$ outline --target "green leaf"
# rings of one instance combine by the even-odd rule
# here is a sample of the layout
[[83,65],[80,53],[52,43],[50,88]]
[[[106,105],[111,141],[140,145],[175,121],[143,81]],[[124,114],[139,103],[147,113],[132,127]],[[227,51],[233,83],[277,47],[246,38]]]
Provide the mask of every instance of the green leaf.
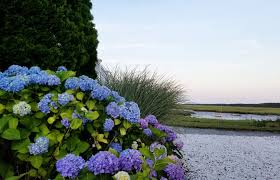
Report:
[[53,117],[49,117],[47,121],[49,124],[53,124],[55,122],[56,118],[54,115]]
[[126,129],[124,128],[120,128],[120,133],[122,136],[126,135]]
[[47,171],[41,167],[42,168],[39,168],[38,172],[41,176],[45,177],[47,175]]
[[113,154],[118,157],[119,156],[118,152],[114,149],[113,148],[109,148],[109,150],[107,150]]
[[5,180],[18,180],[22,178],[22,177],[26,175],[27,174],[23,174],[19,176],[13,176],[5,178]]
[[102,142],[108,144],[108,140],[106,139],[104,139],[104,134],[99,134],[96,136],[96,140],[99,142]]
[[25,153],[28,152],[28,147],[30,143],[30,141],[27,137],[27,139],[19,141],[13,141],[11,147],[12,150],[16,150],[21,153]]
[[140,148],[139,150],[143,156],[144,155],[146,158],[153,159],[154,159],[154,156],[150,151],[148,147],[142,147],[144,148]]
[[71,77],[74,77],[76,74],[76,72],[72,71],[60,71],[62,72],[57,72],[56,75],[62,80],[60,81],[65,81],[67,79]]
[[99,116],[99,115],[98,111],[92,111],[94,112],[90,112],[86,113],[86,118],[90,119],[91,120],[96,120]]
[[39,110],[38,105],[36,102],[32,102],[30,103],[31,109],[31,110],[37,112]]
[[82,120],[80,119],[73,119],[71,122],[71,126],[70,124],[71,129],[75,129],[74,130],[79,128],[79,126],[80,128],[82,124]]
[[39,127],[40,130],[45,137],[48,133],[49,134],[50,131],[49,130],[47,126],[45,125],[47,124],[41,124]]
[[9,128],[14,129],[16,129],[18,125],[18,119],[16,118],[11,118],[9,121]]
[[83,97],[84,97],[84,93],[83,92],[79,92],[76,94],[76,98],[81,101],[82,101]]
[[0,105],[0,114],[2,114],[5,110],[5,105],[1,104]]
[[7,129],[7,130],[3,132],[2,136],[4,139],[11,140],[19,140],[21,138],[20,133],[20,131],[16,129]]
[[166,133],[165,133],[162,131],[158,129],[151,127],[149,127],[154,135],[159,138],[164,137],[166,137]]
[[154,168],[156,171],[160,171],[164,169],[168,164],[173,163],[174,163],[172,160],[167,157],[166,158],[158,160],[159,161],[156,161]]
[[0,120],[0,132],[2,132],[8,122],[11,117],[12,116],[3,116]]
[[6,91],[2,90],[0,90],[0,97],[6,94]]
[[114,119],[114,121],[115,125],[119,125],[121,122],[121,120],[119,119]]
[[31,163],[31,164],[34,168],[39,169],[41,167],[43,160],[42,156],[31,156],[29,159]]
[[86,102],[86,106],[87,106],[89,110],[93,110],[95,107],[95,101],[93,100],[89,100]]
[[43,118],[45,115],[45,114],[41,112],[37,112],[37,114],[36,112],[34,116],[39,119]]
[[154,155],[157,157],[159,157],[165,153],[165,149],[161,148],[163,149],[156,148],[154,151]]
[[126,121],[125,122],[124,120],[123,125],[126,129],[129,129],[132,125],[130,122]]
[[81,141],[77,144],[77,146],[75,150],[77,153],[78,151],[78,154],[84,153],[90,146],[87,142]]

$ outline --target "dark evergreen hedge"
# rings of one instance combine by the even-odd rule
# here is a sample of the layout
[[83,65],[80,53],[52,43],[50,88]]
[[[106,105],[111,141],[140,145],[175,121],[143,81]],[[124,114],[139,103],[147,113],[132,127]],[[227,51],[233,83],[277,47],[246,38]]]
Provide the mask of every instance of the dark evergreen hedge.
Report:
[[54,69],[58,66],[63,65],[72,70],[94,77],[96,76],[94,67],[97,60],[97,47],[98,43],[97,36],[97,32],[92,21],[93,17],[90,12],[92,4],[89,0],[0,0],[0,70],[3,70],[13,64],[28,66],[32,66],[37,65],[44,69]]

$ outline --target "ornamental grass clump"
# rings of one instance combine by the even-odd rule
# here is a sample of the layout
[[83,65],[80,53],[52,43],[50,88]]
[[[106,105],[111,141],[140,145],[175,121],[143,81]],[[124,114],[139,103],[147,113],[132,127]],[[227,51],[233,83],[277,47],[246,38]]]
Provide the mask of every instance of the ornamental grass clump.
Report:
[[160,124],[155,115],[149,115],[141,118],[141,114],[138,106],[135,102],[127,101],[115,91],[101,85],[95,80],[85,76],[75,77],[76,73],[68,70],[64,67],[59,67],[57,71],[42,70],[38,67],[29,68],[13,65],[0,74],[0,179],[53,179],[57,180],[68,179],[146,179],[166,179],[179,180],[184,179],[184,169],[177,159],[183,158],[180,151],[183,145],[173,130]]

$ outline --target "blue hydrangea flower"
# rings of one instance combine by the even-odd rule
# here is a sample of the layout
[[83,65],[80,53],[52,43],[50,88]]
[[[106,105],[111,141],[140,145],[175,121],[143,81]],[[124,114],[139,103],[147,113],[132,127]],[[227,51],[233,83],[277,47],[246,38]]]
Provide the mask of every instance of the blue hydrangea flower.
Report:
[[76,77],[70,77],[72,78],[68,78],[65,82],[65,85],[64,85],[66,89],[74,89],[75,90],[79,88],[80,84],[80,79]]
[[141,119],[139,120],[140,126],[140,127],[144,129],[148,128],[148,124],[147,120],[143,119]]
[[53,75],[49,75],[48,78],[47,85],[50,86],[55,86],[60,84],[61,83],[59,78],[57,76]]
[[3,91],[8,91],[8,88],[11,81],[11,79],[7,77],[4,77],[0,79],[0,89],[5,90]]
[[67,68],[64,66],[60,66],[57,68],[57,72],[67,71]]
[[140,118],[140,110],[138,106],[135,102],[125,102],[124,105],[120,106],[121,107],[121,111],[120,116],[125,119],[131,122],[132,123],[138,123]]
[[158,124],[158,122],[157,118],[153,115],[149,115],[144,118],[148,121],[149,125],[150,124],[154,126],[154,125]]
[[80,76],[79,79],[80,79],[79,82],[80,89],[83,91],[92,91],[94,88],[95,87],[99,85],[96,80],[93,80],[93,79],[83,75],[84,76]]
[[9,76],[13,76],[18,75],[28,74],[28,68],[24,66],[15,65],[11,65],[6,71],[3,72]]
[[101,85],[97,86],[93,89],[91,93],[91,97],[100,101],[107,99],[110,95],[111,92],[110,89],[105,86],[99,86]]
[[31,74],[29,75],[34,74],[40,74],[41,73],[41,69],[37,66],[34,66],[30,68],[28,72],[28,74]]
[[68,119],[66,118],[65,118],[61,120],[61,123],[64,127],[69,128],[70,127],[70,123]]
[[118,104],[114,102],[111,102],[106,108],[106,113],[112,117],[114,118],[118,118],[120,114],[120,110],[121,110]]
[[54,106],[55,104],[52,100],[51,98],[53,97],[53,94],[49,94],[51,93],[47,94],[42,98],[38,104],[38,109],[39,107],[40,111],[46,114],[50,113],[50,105]]
[[104,131],[107,132],[111,131],[113,129],[114,125],[114,121],[111,119],[109,118],[105,120],[103,127],[104,127]]
[[42,71],[41,72],[37,74],[33,74],[29,75],[31,85],[32,84],[47,85],[48,83],[49,78],[47,73]]
[[174,180],[184,180],[184,176],[185,177],[183,168],[177,165],[173,164],[169,164],[169,166],[168,164],[164,170],[167,175],[168,178]]
[[133,170],[136,170],[134,171],[138,172],[140,171],[142,167],[142,163],[141,154],[138,150],[130,149],[126,149],[120,153],[119,161],[120,165],[120,170],[123,170],[129,172]]
[[59,159],[56,163],[56,169],[61,175],[61,176],[70,178],[74,178],[78,176],[79,172],[85,167],[85,161],[82,157],[74,155],[75,154],[69,154],[67,155],[61,159]]
[[19,76],[21,75],[12,77],[10,83],[9,82],[7,89],[5,90],[11,92],[15,93],[20,91],[24,89],[26,85],[27,86],[29,82],[29,78],[28,80],[27,76]]
[[87,164],[88,170],[96,175],[101,174],[113,174],[119,170],[119,162],[117,157],[113,154],[107,151],[101,151],[96,154],[92,156],[91,157],[87,162]]
[[44,137],[40,137],[36,139],[35,142],[36,143],[31,143],[29,146],[29,153],[33,155],[43,154],[44,153],[48,152],[49,140],[48,138]]
[[16,114],[21,115],[19,116],[24,116],[31,113],[31,106],[24,101],[23,101],[19,102],[20,103],[14,105],[13,108],[13,113]]
[[[157,142],[155,142],[151,144],[150,147],[150,151],[154,154],[155,158],[155,160],[163,159],[163,158],[167,157],[167,148],[163,145]],[[154,152],[155,152],[155,149],[164,150],[162,154],[158,157],[156,155]]]
[[121,144],[113,142],[110,144],[110,147],[115,150],[119,153],[122,151],[122,147]]
[[151,129],[147,128],[148,129],[144,129],[143,132],[145,134],[150,137],[151,136],[154,134],[152,133]]
[[170,128],[166,126],[159,124],[155,126],[156,128],[166,133],[167,134],[166,141],[169,142],[170,142],[176,139],[177,138],[177,134]]
[[151,159],[147,159],[146,162],[149,167],[152,168],[154,163]]
[[114,99],[114,100],[116,103],[120,103],[125,102],[125,98],[119,95],[119,93],[115,91],[112,91],[111,94]]
[[65,92],[66,93],[58,94],[58,103],[63,106],[67,105],[69,102],[74,100],[74,96]]

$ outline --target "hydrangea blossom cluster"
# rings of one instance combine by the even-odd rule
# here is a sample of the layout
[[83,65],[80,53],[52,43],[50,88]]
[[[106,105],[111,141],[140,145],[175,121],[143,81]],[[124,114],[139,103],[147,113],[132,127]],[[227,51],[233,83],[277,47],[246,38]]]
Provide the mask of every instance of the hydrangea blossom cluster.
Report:
[[145,129],[148,128],[148,121],[145,119],[140,119],[139,121],[141,128]]
[[23,101],[19,102],[20,103],[14,105],[13,108],[13,113],[16,114],[21,115],[19,116],[24,116],[31,113],[31,106],[24,101]]
[[74,96],[65,92],[66,93],[58,94],[58,103],[63,106],[67,105],[69,102],[74,100]]
[[137,170],[135,171],[138,172],[140,171],[142,167],[142,163],[141,154],[138,150],[130,149],[126,149],[120,153],[119,161],[120,165],[120,169],[125,171],[129,172],[133,170]]
[[113,143],[110,144],[110,147],[115,150],[119,153],[122,151],[122,147],[121,144],[113,142]]
[[114,178],[117,180],[130,180],[130,177],[128,173],[124,171],[120,171],[114,175]]
[[45,137],[40,137],[36,139],[35,142],[36,143],[31,143],[29,146],[29,153],[33,155],[43,154],[44,153],[48,152],[49,143],[49,139]]
[[153,134],[151,130],[152,129],[147,128],[143,130],[143,133],[147,135],[148,136],[152,136]]
[[73,178],[77,177],[79,173],[85,166],[85,161],[82,157],[74,155],[75,154],[69,154],[64,157],[56,162],[56,170],[64,177]]
[[121,108],[120,107],[116,102],[112,102],[108,104],[106,108],[106,113],[112,117],[114,118],[118,118],[119,117]]
[[53,102],[51,98],[53,97],[53,94],[49,94],[51,93],[47,94],[42,98],[38,104],[38,109],[39,107],[40,111],[46,114],[50,113],[50,106],[54,107],[56,110],[57,106],[56,103],[54,101]]
[[150,124],[154,126],[158,124],[158,122],[157,118],[153,115],[149,115],[145,117],[145,120]]
[[113,154],[107,151],[101,151],[91,157],[87,162],[87,166],[89,171],[94,173],[95,175],[102,174],[113,174],[119,170],[119,162],[117,157]]
[[109,118],[105,120],[103,127],[104,127],[104,131],[107,132],[111,131],[113,129],[114,125],[114,121],[111,119]]
[[60,66],[57,68],[57,72],[60,72],[67,71],[67,68],[64,66]]
[[77,77],[73,77],[69,78],[66,80],[64,85],[66,89],[71,89],[75,90],[78,89],[80,84],[79,85],[80,79]]
[[69,128],[70,127],[70,123],[68,119],[66,118],[65,118],[61,120],[61,123],[64,127]]
[[98,85],[92,90],[91,94],[92,98],[96,99],[101,101],[106,99],[110,96],[111,92],[110,89],[105,86],[102,86]]
[[112,91],[111,94],[112,98],[113,97],[115,102],[117,103],[121,103],[125,102],[125,98],[119,95],[119,93],[115,91]]
[[121,107],[121,109],[120,116],[125,119],[132,123],[138,123],[140,118],[140,110],[138,106],[135,102],[125,102]]
[[[155,158],[155,160],[163,159],[163,158],[167,157],[167,150],[165,146],[157,142],[155,142],[150,145],[150,150],[153,154],[154,153]],[[164,151],[158,158],[154,152],[156,152],[155,151],[156,149],[163,150],[164,150]]]
[[11,92],[15,93],[20,91],[30,85],[35,84],[53,86],[59,85],[61,83],[59,78],[57,76],[48,74],[46,71],[42,71],[39,67],[34,66],[29,69],[27,67],[15,65],[11,65],[7,70],[2,73],[1,72],[0,81],[0,89],[5,90],[3,91]]
[[169,164],[164,170],[167,175],[169,179],[176,180],[184,180],[184,171],[182,167],[174,164]]
[[175,140],[177,138],[177,134],[170,128],[164,125],[159,124],[155,127],[158,129],[166,133],[167,135],[166,140],[167,142],[171,142]]

